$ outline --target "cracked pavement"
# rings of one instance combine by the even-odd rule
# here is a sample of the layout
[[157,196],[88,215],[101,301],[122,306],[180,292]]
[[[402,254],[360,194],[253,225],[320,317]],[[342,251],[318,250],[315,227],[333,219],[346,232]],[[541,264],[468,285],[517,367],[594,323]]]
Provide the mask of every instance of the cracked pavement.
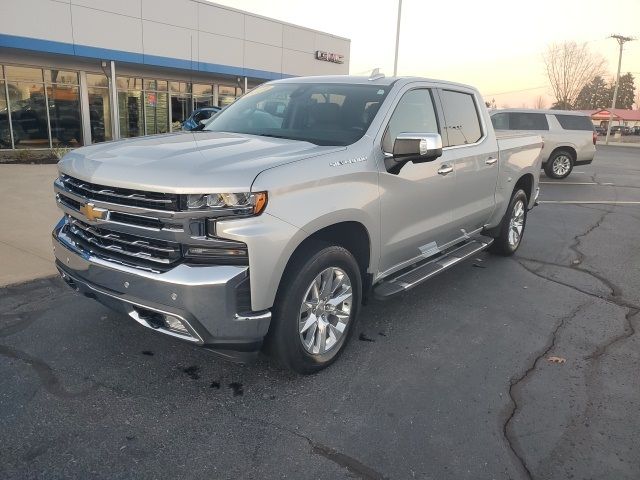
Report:
[[[640,356],[639,324],[640,320],[640,205],[543,204],[530,213],[523,245],[515,257],[507,259],[484,253],[400,297],[364,307],[351,344],[336,365],[312,377],[300,377],[275,369],[264,359],[248,367],[226,363],[201,350],[150,331],[86,298],[80,297],[56,278],[0,289],[0,477],[5,479],[52,478],[183,478],[446,479],[601,479],[636,479],[640,477],[640,383],[637,378]],[[595,164],[576,168],[569,180],[596,185],[542,185],[542,200],[640,200],[640,150],[622,147],[601,148]],[[548,362],[550,355],[566,359],[565,363]]]

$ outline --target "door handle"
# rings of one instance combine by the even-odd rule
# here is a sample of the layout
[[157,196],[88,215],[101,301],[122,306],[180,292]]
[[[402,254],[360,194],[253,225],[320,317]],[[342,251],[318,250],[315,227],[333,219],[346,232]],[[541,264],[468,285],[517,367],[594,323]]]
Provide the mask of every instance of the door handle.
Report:
[[497,158],[493,157],[489,157],[485,162],[486,165],[493,165],[497,163]]
[[453,172],[453,167],[448,165],[443,165],[438,169],[437,173],[441,175],[446,175],[452,172]]

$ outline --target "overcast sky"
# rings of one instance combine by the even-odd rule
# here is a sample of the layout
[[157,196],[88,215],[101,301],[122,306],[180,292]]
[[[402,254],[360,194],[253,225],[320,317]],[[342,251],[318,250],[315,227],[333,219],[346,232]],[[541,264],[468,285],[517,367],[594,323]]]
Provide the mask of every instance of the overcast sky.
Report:
[[[618,48],[616,40],[606,38],[613,32],[640,38],[640,0],[617,0],[610,2],[599,0],[535,0],[526,2],[515,0],[453,0],[441,2],[421,0],[403,0],[399,64],[398,75],[416,75],[462,82],[477,86],[488,100],[494,98],[499,106],[521,107],[523,103],[532,108],[537,96],[544,95],[548,107],[552,101],[541,55],[549,44],[569,40],[589,43],[589,47],[606,58],[610,75],[616,75]],[[320,30],[351,39],[350,74],[362,74],[378,67],[389,76],[393,71],[397,0],[217,0],[215,2],[291,23]],[[622,72],[632,71],[640,88],[640,40],[625,44]]]

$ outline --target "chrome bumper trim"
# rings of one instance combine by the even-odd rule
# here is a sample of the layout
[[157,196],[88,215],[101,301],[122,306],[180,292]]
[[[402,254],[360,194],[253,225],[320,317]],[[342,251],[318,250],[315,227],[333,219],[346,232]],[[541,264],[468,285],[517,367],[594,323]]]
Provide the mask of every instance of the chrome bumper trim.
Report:
[[128,300],[122,297],[103,290],[66,272],[63,268],[57,265],[57,268],[62,278],[74,289],[79,290],[79,288],[74,286],[80,284],[84,288],[91,290],[93,293],[106,296],[128,305],[133,305],[148,310],[178,318],[187,328],[192,336],[183,335],[169,330],[156,327],[143,319],[135,309],[131,309],[128,313],[128,315],[142,325],[146,327],[177,338],[202,345],[204,342],[202,338],[198,333],[185,318],[173,312],[166,311],[150,306]]
[[[248,266],[225,265],[209,266],[192,266],[181,264],[165,272],[148,271],[112,262],[78,250],[65,241],[64,235],[59,235],[62,222],[52,232],[52,240],[57,266],[63,277],[67,276],[72,286],[77,286],[79,290],[111,308],[126,314],[143,325],[165,334],[201,345],[241,345],[261,343],[269,328],[271,315],[269,311],[251,312],[239,311],[238,290],[248,277]],[[145,317],[141,309],[173,317],[183,323],[191,336],[168,330],[150,316]]]

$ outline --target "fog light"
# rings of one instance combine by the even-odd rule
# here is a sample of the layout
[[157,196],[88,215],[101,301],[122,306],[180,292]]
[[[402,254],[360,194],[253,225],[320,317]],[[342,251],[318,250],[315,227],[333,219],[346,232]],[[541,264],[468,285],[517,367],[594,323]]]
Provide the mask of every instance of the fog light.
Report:
[[240,249],[210,248],[206,247],[189,247],[187,250],[187,256],[210,257],[231,256],[238,257],[242,257],[247,255],[247,251]]
[[190,335],[189,330],[185,326],[180,319],[169,315],[165,315],[165,323],[168,329],[177,333],[186,335]]

